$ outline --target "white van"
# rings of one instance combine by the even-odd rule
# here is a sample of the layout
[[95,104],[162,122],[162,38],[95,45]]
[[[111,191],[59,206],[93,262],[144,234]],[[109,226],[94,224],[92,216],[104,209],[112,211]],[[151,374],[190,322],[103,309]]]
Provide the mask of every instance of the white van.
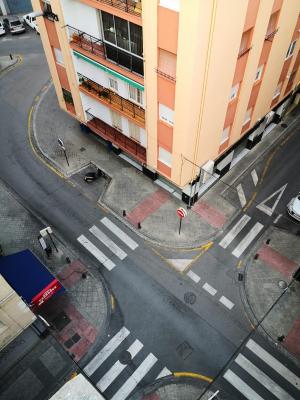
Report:
[[38,33],[39,33],[38,26],[36,21],[36,17],[35,14],[37,13],[30,13],[23,16],[23,18],[24,22]]
[[300,192],[294,199],[293,197],[289,203],[288,202],[287,209],[290,216],[291,216],[298,221],[300,221]]
[[0,21],[0,36],[5,35],[6,32],[2,21]]

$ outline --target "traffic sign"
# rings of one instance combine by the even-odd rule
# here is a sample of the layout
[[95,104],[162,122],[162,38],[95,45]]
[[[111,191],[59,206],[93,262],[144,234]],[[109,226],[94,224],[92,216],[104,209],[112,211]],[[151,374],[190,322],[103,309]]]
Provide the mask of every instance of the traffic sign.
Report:
[[187,211],[182,207],[181,207],[177,209],[177,213],[178,217],[182,219],[182,218],[186,217],[187,213]]

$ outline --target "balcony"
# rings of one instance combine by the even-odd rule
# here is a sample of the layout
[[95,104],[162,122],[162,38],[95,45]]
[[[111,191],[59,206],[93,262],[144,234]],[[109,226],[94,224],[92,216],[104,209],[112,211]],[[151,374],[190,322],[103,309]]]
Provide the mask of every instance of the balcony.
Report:
[[96,0],[97,2],[102,3],[106,5],[108,5],[118,9],[136,16],[141,16],[142,10],[142,1],[140,0]]
[[104,122],[99,119],[92,114],[86,111],[86,114],[88,118],[87,126],[93,131],[106,140],[112,143],[132,156],[140,162],[142,163],[146,163],[146,149],[138,143],[124,135],[114,128],[108,125]]
[[132,102],[123,98],[116,93],[109,89],[104,87],[97,83],[78,73],[80,85],[80,89],[84,92],[98,98],[102,103],[107,104],[112,108],[117,111],[118,111],[126,117],[128,117],[132,119],[136,122],[143,126],[145,125],[145,110]]
[[78,50],[82,49],[103,59],[111,61],[116,64],[130,71],[139,75],[143,76],[144,74],[143,60],[114,46],[108,44],[103,41],[75,28],[68,25],[69,37],[70,43],[74,49]]

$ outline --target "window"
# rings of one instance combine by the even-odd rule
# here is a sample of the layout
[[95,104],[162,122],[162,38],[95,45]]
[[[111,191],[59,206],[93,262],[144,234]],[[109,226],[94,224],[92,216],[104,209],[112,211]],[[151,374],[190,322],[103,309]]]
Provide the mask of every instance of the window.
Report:
[[262,66],[259,66],[256,72],[255,78],[254,82],[255,82],[261,79],[264,66],[265,65],[260,65]]
[[227,140],[229,137],[229,135],[230,127],[226,127],[223,131],[221,137],[220,145],[221,144],[222,144],[227,141]]
[[54,48],[53,51],[54,49],[55,58],[57,63],[61,65],[64,65],[63,57],[62,55],[62,51],[60,49]]
[[291,43],[289,47],[286,55],[286,59],[292,56],[296,45],[296,41],[295,41],[291,42]]
[[246,125],[251,119],[252,112],[253,108],[251,108],[253,107],[249,108],[246,112],[244,119],[243,125]]
[[231,88],[230,97],[230,101],[236,98],[239,90],[239,85],[241,84],[237,83],[236,85]]
[[180,0],[160,0],[159,5],[173,10],[176,11],[180,11]]
[[171,109],[164,105],[160,103],[159,104],[159,119],[171,125],[175,124],[174,123],[174,110]]
[[176,76],[176,55],[165,50],[161,49],[159,49],[158,60],[158,70],[170,76],[175,78]]
[[129,86],[129,99],[141,105],[143,105],[143,92],[140,90],[130,85]]
[[135,141],[140,142],[140,128],[135,124],[129,121],[129,129],[130,137],[135,140]]
[[246,53],[247,50],[249,49],[250,45],[252,30],[253,29],[249,29],[249,30],[243,33],[241,40],[239,52],[239,57]]
[[122,122],[121,115],[118,113],[112,110],[109,111],[111,111],[112,125],[113,127],[122,132]]
[[273,99],[280,95],[281,90],[282,88],[283,82],[280,82],[277,86],[273,96]]
[[163,163],[168,166],[171,167],[172,161],[172,157],[171,153],[164,149],[165,148],[159,147],[159,155],[158,159]]
[[72,104],[74,104],[71,92],[63,88],[62,87],[63,96],[66,103],[74,105]]
[[114,78],[109,78],[109,87],[113,90],[117,92],[118,90],[118,84],[117,80],[113,79]]

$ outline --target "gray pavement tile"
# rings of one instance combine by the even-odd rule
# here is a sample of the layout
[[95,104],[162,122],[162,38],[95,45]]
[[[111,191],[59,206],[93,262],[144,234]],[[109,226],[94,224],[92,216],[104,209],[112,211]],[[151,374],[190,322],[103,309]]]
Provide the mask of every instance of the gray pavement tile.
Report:
[[43,388],[43,384],[37,377],[31,369],[27,369],[27,370],[23,372],[20,376],[16,378],[14,382],[9,386],[7,390],[0,394],[0,400],[32,400],[40,393]]
[[58,375],[65,366],[66,364],[61,356],[54,347],[49,347],[39,358],[39,359],[48,370],[54,377]]

